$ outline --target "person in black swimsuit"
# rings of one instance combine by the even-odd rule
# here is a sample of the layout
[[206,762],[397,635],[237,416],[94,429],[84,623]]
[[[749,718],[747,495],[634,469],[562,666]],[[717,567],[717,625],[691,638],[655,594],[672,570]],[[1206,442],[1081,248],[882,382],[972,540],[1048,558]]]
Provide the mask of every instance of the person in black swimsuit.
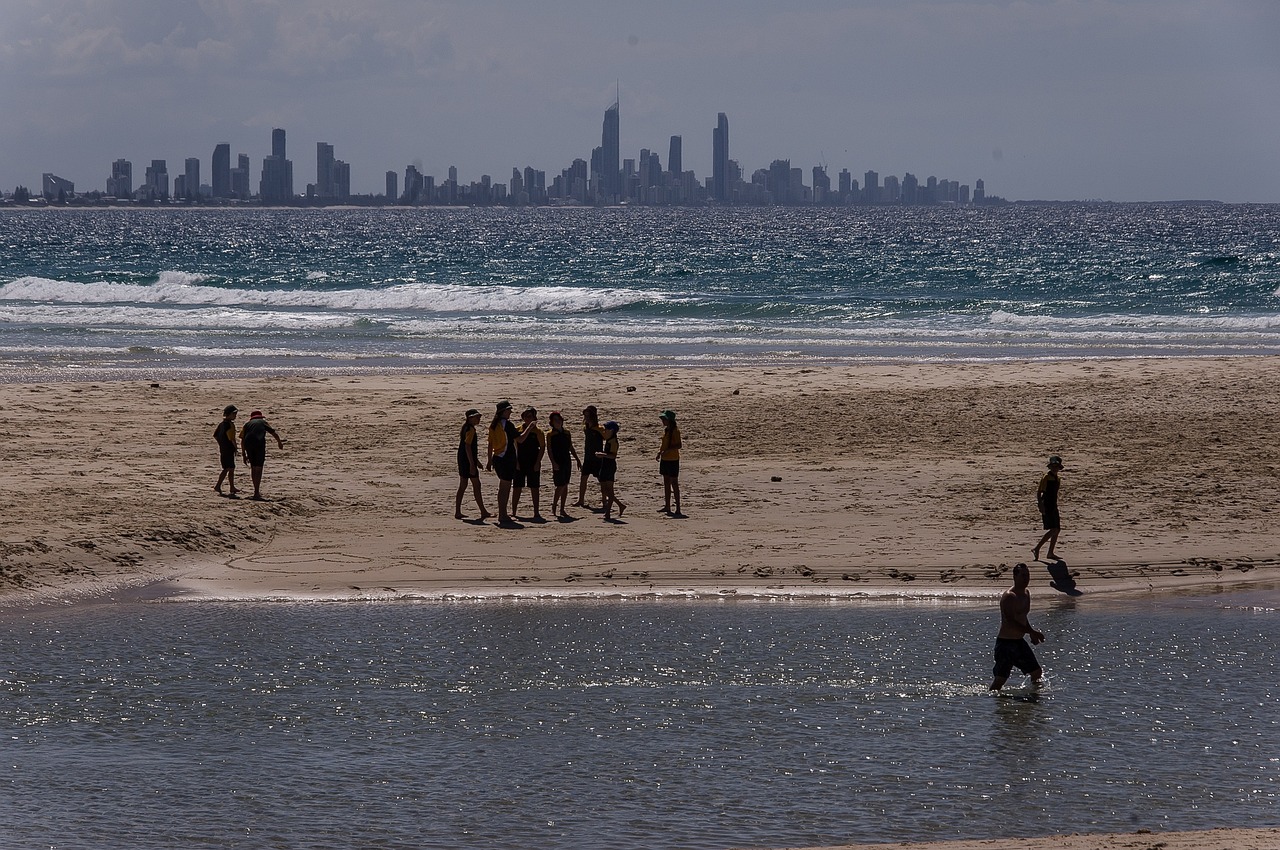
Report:
[[511,524],[512,515],[509,509],[510,494],[517,467],[516,454],[516,442],[520,433],[509,420],[513,409],[511,401],[503,401],[497,404],[496,412],[488,431],[488,451],[485,469],[495,471],[499,479],[498,498],[498,515],[500,524]]
[[477,427],[480,420],[480,412],[473,408],[466,412],[465,420],[460,432],[457,454],[457,462],[460,481],[456,496],[455,519],[465,519],[462,509],[462,502],[469,483],[472,489],[474,497],[481,514],[481,521],[492,516],[485,508],[482,500],[477,445],[478,440]]
[[588,479],[594,476],[598,477],[600,463],[599,454],[602,450],[604,441],[603,430],[599,425],[597,408],[593,404],[583,410],[584,451],[580,471],[579,494],[576,506],[585,508],[589,507],[585,501]]
[[[549,416],[550,429],[547,435],[547,453],[551,461],[554,487],[552,514],[566,520],[571,519],[567,513],[567,495],[572,473],[572,467],[570,460],[580,468],[582,464],[573,445],[571,435],[565,428],[562,414],[558,411],[554,411]],[[557,504],[560,510],[557,514]]]
[[223,495],[222,486],[224,479],[229,483],[229,497],[237,500],[239,491],[234,485],[235,462],[237,453],[235,420],[237,415],[237,408],[233,405],[227,405],[224,409],[224,418],[215,428],[214,437],[219,446],[221,471],[214,488],[218,495]]
[[1033,549],[1033,558],[1039,561],[1041,548],[1048,542],[1047,560],[1056,561],[1055,548],[1060,530],[1060,518],[1057,501],[1061,483],[1059,472],[1064,468],[1060,456],[1054,455],[1048,459],[1048,471],[1040,480],[1037,492],[1037,504],[1042,517],[1042,523],[1045,533]]
[[596,454],[600,461],[600,467],[597,474],[603,497],[604,519],[611,522],[611,509],[615,503],[618,508],[618,518],[620,520],[627,506],[615,495],[615,483],[617,471],[618,440],[617,435],[620,425],[615,421],[609,421],[604,424],[604,440],[603,449]]

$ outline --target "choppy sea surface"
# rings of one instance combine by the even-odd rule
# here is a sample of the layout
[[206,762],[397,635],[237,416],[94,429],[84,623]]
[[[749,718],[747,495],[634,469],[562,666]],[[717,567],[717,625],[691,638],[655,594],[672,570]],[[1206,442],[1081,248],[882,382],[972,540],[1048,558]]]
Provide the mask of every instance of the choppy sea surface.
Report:
[[849,209],[644,209],[14,210],[0,212],[0,370],[182,368],[240,371],[324,367],[425,370],[470,365],[649,365],[916,359],[999,359],[1276,353],[1280,346],[1280,205],[1161,204]]
[[564,848],[642,850],[772,847],[1280,824],[1279,590],[1119,601],[1036,597],[1032,619],[1049,637],[1037,651],[1049,675],[1041,695],[988,696],[996,613],[990,603],[568,601],[441,603],[116,603],[0,614],[0,700],[6,794],[0,795],[0,846],[147,850],[151,848]]

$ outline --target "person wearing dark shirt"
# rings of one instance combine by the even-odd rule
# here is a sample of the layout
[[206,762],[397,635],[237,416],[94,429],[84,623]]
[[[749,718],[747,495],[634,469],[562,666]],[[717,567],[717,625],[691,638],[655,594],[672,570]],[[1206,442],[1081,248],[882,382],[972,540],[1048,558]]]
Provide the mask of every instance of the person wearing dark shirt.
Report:
[[587,508],[585,498],[588,480],[592,477],[597,477],[600,466],[599,455],[603,447],[604,436],[598,420],[598,412],[596,406],[590,405],[583,410],[584,453],[580,469],[579,494],[576,506]]
[[480,412],[474,408],[466,411],[465,420],[460,431],[457,453],[457,462],[460,480],[456,496],[455,519],[465,519],[462,509],[462,502],[469,483],[472,489],[473,494],[481,515],[480,522],[492,516],[484,507],[481,491],[481,484],[479,474],[477,426],[480,420]]
[[510,510],[509,503],[512,484],[516,474],[516,440],[520,433],[510,421],[513,406],[510,401],[503,401],[497,404],[496,412],[488,431],[488,448],[485,470],[493,469],[499,478],[498,497],[498,509],[499,523],[503,525],[511,524],[514,511]]
[[522,413],[522,425],[516,443],[517,471],[514,479],[511,503],[511,516],[518,517],[517,507],[523,491],[526,487],[530,490],[534,511],[533,520],[537,522],[544,521],[540,511],[540,476],[542,460],[545,453],[545,435],[537,424],[537,410],[531,406]]
[[251,467],[251,475],[254,492],[251,499],[261,501],[262,497],[260,491],[262,474],[266,455],[266,438],[268,434],[275,438],[278,448],[283,449],[285,442],[269,424],[260,410],[252,410],[249,419],[242,428],[240,436],[244,461]]
[[[237,408],[233,405],[227,405],[224,409],[224,419],[215,427],[214,438],[219,447],[221,470],[214,488],[218,495],[226,495],[230,498],[237,499],[239,491],[234,484],[235,463],[237,450],[237,434],[235,423]],[[229,494],[224,494],[222,488],[224,480],[229,484]]]
[[[547,434],[547,450],[552,466],[554,489],[552,511],[553,515],[565,520],[571,519],[567,513],[567,495],[572,473],[571,461],[580,468],[582,464],[573,445],[571,435],[565,428],[562,414],[558,411],[554,411],[549,416],[550,429]],[[560,510],[557,514],[557,504]]]
[[[680,431],[677,425],[675,412],[669,409],[662,412],[659,416],[664,425],[664,429],[656,459],[659,463],[659,470],[663,480],[665,506],[661,511],[678,518],[684,518],[681,508],[679,480],[680,452],[682,444]],[[672,503],[673,495],[675,506],[674,514],[672,510]]]
[[615,483],[617,471],[618,439],[619,424],[615,421],[605,422],[603,449],[596,454],[600,461],[600,467],[597,474],[603,497],[604,520],[612,521],[611,512],[614,503],[618,508],[618,519],[621,519],[626,506],[615,494]]
[[1033,549],[1033,556],[1038,562],[1041,548],[1048,542],[1047,560],[1056,561],[1055,548],[1060,530],[1060,519],[1057,500],[1061,482],[1059,473],[1063,468],[1061,458],[1055,454],[1048,459],[1048,471],[1040,480],[1037,492],[1037,504],[1042,517],[1042,523],[1045,533]]

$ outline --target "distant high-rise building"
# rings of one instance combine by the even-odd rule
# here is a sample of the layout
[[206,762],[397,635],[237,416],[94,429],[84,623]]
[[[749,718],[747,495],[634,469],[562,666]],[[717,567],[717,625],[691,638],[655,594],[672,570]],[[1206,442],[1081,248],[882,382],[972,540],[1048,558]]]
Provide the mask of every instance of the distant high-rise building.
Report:
[[272,155],[264,159],[259,186],[259,194],[263,203],[274,204],[291,202],[294,197],[292,163],[286,158],[285,129],[272,129]]
[[601,184],[601,201],[606,204],[616,204],[622,200],[622,177],[620,169],[620,109],[619,102],[615,100],[611,107],[605,112],[602,129]]
[[722,203],[728,203],[730,198],[729,167],[729,127],[726,113],[719,113],[716,127],[713,132],[713,155],[712,198],[716,201]]
[[340,160],[334,160],[332,171],[332,196],[339,201],[347,201],[350,197],[350,167],[347,162]]
[[233,196],[242,200],[248,200],[251,194],[250,167],[250,157],[246,154],[238,154],[237,167],[231,170],[231,191]]
[[316,195],[322,198],[329,198],[335,196],[334,185],[334,150],[332,145],[324,142],[317,142]]
[[831,182],[824,166],[814,166],[812,170],[813,194],[813,203],[818,204],[824,204],[829,202]]
[[682,137],[679,135],[672,135],[670,139],[668,162],[668,173],[678,177],[683,173],[682,160]]
[[169,179],[166,160],[160,159],[152,162],[145,172],[145,186],[149,200],[164,200],[169,198]]
[[851,173],[846,168],[841,170],[839,177],[838,192],[841,203],[848,203],[851,192]]
[[405,170],[404,187],[402,202],[408,205],[413,205],[422,201],[430,200],[421,198],[424,188],[424,178],[415,165],[408,165]]
[[911,205],[920,203],[920,198],[918,180],[912,173],[908,172],[904,174],[901,185],[901,203]]
[[879,176],[877,172],[869,170],[864,175],[863,197],[866,202],[873,204],[879,202]]
[[229,198],[232,192],[231,181],[230,145],[226,143],[215,145],[211,164],[212,194],[214,198]]
[[978,179],[975,183],[973,194],[973,203],[983,203],[985,200],[985,184],[983,179]]
[[385,173],[385,197],[388,202],[395,202],[398,198],[398,176],[396,172],[390,170]]
[[112,165],[112,175],[107,182],[107,195],[119,198],[131,198],[133,193],[132,162],[122,158],[116,160]]
[[766,186],[774,204],[783,205],[790,203],[792,192],[791,185],[792,171],[789,160],[774,160],[769,167]]
[[197,199],[199,195],[200,179],[200,160],[193,157],[191,158],[186,158],[184,164],[184,190],[180,196],[192,200]]

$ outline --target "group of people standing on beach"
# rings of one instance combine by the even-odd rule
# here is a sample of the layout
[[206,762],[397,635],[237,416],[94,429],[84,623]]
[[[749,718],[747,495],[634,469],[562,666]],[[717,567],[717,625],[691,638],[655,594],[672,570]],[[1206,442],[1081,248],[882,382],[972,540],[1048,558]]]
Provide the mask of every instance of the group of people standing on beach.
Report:
[[[499,402],[487,432],[487,443],[483,468],[480,462],[479,410],[469,409],[460,430],[457,456],[459,483],[455,503],[455,519],[466,519],[461,507],[469,486],[483,521],[493,516],[485,507],[481,490],[480,470],[493,471],[498,477],[498,524],[511,525],[519,519],[518,508],[525,489],[530,492],[534,522],[544,522],[540,504],[541,474],[544,458],[550,461],[554,489],[551,514],[562,522],[574,519],[567,513],[569,488],[574,465],[580,470],[576,506],[590,509],[585,500],[589,479],[596,478],[601,491],[604,520],[614,521],[613,510],[620,520],[627,507],[616,492],[619,423],[613,420],[600,423],[596,406],[590,404],[582,412],[583,455],[579,455],[560,411],[550,413],[546,431],[538,425],[538,411],[530,406],[521,413],[519,426],[511,421],[515,409],[510,401]],[[682,519],[679,482],[681,437],[674,410],[664,410],[659,416],[664,428],[657,458],[664,485],[665,505],[661,512]]]

